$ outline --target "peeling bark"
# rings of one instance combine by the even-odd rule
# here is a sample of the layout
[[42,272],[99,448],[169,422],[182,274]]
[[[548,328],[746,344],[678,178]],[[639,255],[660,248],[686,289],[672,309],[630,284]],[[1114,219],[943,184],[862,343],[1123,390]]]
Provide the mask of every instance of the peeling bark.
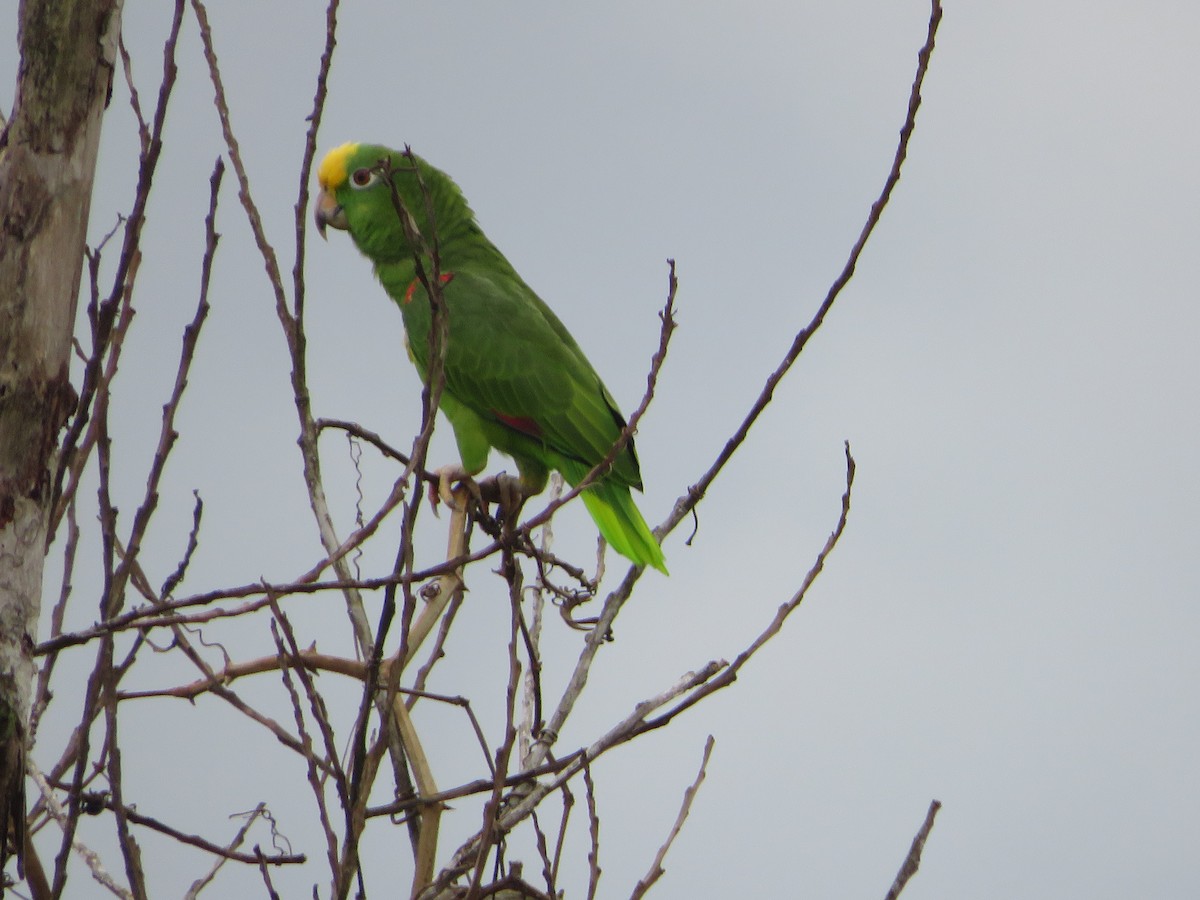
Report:
[[[111,88],[122,0],[23,0],[18,11],[20,60],[14,109],[0,137],[0,837],[9,830],[18,853],[24,852],[24,751],[28,732],[33,643],[39,616],[48,514],[52,499],[51,474],[58,434],[76,404],[68,370],[101,120]],[[0,845],[0,868],[9,849]]]

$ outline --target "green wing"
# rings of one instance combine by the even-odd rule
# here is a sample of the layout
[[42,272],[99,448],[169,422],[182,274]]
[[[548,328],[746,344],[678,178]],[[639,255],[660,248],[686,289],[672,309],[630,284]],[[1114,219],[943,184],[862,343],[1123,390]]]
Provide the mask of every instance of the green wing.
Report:
[[[626,425],[609,393],[573,339],[545,305],[522,281],[464,270],[454,271],[442,290],[450,318],[442,407],[454,429],[465,468],[476,472],[484,467],[489,446],[514,457],[526,482],[536,491],[544,485],[547,470],[557,469],[572,486],[606,456]],[[583,500],[603,536],[618,552],[635,562],[667,572],[661,548],[632,499],[629,488],[642,486],[632,439],[618,456],[608,474],[583,492]],[[423,290],[417,289],[400,300],[414,360],[424,377],[428,358],[429,306]]]
[[[453,399],[480,417],[522,434],[527,440],[516,441],[516,450],[493,441],[495,447],[514,455],[536,453],[552,468],[560,468],[553,457],[564,457],[585,465],[584,472],[605,458],[625,424],[597,374],[565,329],[530,289],[517,279],[501,279],[469,270],[455,271],[442,289],[449,311],[450,334],[445,363],[445,388]],[[414,358],[423,374],[427,369],[429,307],[423,291],[417,289],[409,302],[401,301]],[[615,461],[610,477],[623,484],[641,488],[638,465],[631,441]]]

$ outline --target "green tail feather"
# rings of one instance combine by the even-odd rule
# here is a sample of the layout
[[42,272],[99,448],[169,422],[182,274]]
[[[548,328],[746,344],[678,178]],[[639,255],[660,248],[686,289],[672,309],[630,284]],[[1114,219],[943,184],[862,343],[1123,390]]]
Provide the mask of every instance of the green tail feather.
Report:
[[634,502],[629,488],[623,484],[611,482],[601,482],[583,490],[582,499],[604,538],[616,551],[638,565],[650,565],[664,574],[668,574],[661,548]]

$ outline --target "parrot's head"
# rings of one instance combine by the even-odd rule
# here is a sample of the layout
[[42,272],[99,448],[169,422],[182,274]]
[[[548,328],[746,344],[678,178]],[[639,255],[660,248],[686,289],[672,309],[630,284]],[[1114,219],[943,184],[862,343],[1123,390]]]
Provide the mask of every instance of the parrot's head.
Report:
[[[455,221],[473,219],[461,194],[450,178],[411,153],[397,151],[378,145],[347,143],[328,152],[318,168],[319,191],[315,207],[315,220],[319,232],[324,238],[327,226],[348,231],[358,248],[377,264],[408,258],[413,254],[412,239],[428,240],[433,233],[441,237]],[[433,211],[435,230],[428,223],[429,210]]]

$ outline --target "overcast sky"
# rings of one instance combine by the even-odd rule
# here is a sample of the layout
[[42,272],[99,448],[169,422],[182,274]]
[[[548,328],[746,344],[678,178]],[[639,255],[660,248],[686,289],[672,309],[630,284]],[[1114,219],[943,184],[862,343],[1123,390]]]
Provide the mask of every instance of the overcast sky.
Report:
[[[604,897],[627,896],[669,829],[710,732],[717,740],[708,775],[655,896],[882,897],[933,797],[945,803],[907,898],[1185,897],[1200,878],[1200,579],[1198,379],[1200,375],[1200,128],[1195,117],[1200,6],[1191,2],[948,2],[904,175],[851,284],[700,511],[691,547],[683,527],[665,542],[671,578],[648,575],[595,668],[583,712],[558,747],[589,743],[638,702],[711,659],[735,656],[795,590],[837,518],[847,439],[859,465],[849,529],[802,608],[729,690],[597,766]],[[678,261],[678,325],[656,400],[638,433],[646,517],[655,524],[712,460],[840,269],[890,165],[929,11],[917,0],[691,2],[346,4],[343,12],[320,151],[351,139],[410,146],[456,178],[491,238],[571,329],[626,411],[639,401],[666,291],[668,256]],[[161,582],[180,558],[196,488],[206,500],[205,533],[185,590],[295,577],[321,555],[301,479],[285,346],[229,172],[218,217],[221,240],[211,302],[146,563]],[[194,311],[209,174],[223,147],[193,19],[188,18],[136,298],[138,313],[113,396],[114,481],[126,522],[137,504],[185,325]],[[275,877],[287,897],[328,882],[303,774],[264,732],[209,700],[196,706],[162,700],[125,712],[126,797],[148,812],[219,840],[237,829],[224,817],[266,799],[309,868]],[[269,234],[289,271],[298,168],[324,30],[323,3],[213,3],[210,11],[237,132]],[[309,375],[315,414],[356,420],[405,447],[420,418],[419,384],[401,349],[401,320],[344,234],[307,244]],[[473,695],[484,709],[503,687],[507,615],[501,583],[480,569],[436,690]],[[138,158],[125,89],[119,82],[107,117],[89,235],[94,243],[129,209]],[[144,107],[152,109],[167,22],[163,4],[127,3],[125,37]],[[460,715],[424,712],[442,786],[481,774]],[[349,653],[343,603],[334,595],[291,603],[302,642]],[[198,857],[164,849],[146,859],[154,896],[177,896],[206,867]],[[354,524],[353,466],[341,442],[325,443],[331,497],[344,534]],[[560,551],[586,561],[595,533],[581,510],[568,510],[555,529]],[[581,637],[552,621],[544,638],[551,679],[562,679]],[[216,636],[237,655],[270,652],[265,619]],[[385,497],[395,468],[368,460],[367,505]],[[568,892],[580,897],[587,878],[582,820]],[[478,823],[467,804],[447,825],[446,848]],[[407,853],[399,834],[380,828],[367,853]],[[137,684],[161,686],[181,670],[150,662]],[[264,675],[246,696],[278,703],[279,679]],[[362,559],[365,575],[387,572],[393,552],[384,547]],[[11,36],[1,46],[7,110],[15,64]],[[72,709],[42,738],[48,765]],[[434,462],[455,460],[448,428],[441,431]],[[444,537],[436,523],[425,555],[433,562]],[[101,894],[79,874],[73,896]],[[246,874],[222,874],[228,897]]]

